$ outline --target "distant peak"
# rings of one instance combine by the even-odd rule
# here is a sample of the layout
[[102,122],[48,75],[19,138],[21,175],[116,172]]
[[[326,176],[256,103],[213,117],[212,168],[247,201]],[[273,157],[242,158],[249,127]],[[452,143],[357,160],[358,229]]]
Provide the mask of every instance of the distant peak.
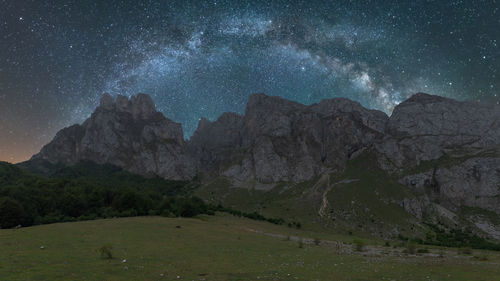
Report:
[[291,107],[295,108],[296,107],[305,107],[305,105],[296,102],[277,96],[271,96],[261,93],[257,93],[251,95],[247,103],[246,112],[257,110],[286,110]]
[[201,117],[199,120],[198,124],[197,131],[202,130],[208,127],[209,127],[212,122],[206,118],[205,117]]
[[149,95],[142,93],[130,97],[130,99],[126,96],[118,94],[115,100],[109,93],[104,93],[101,97],[100,103],[100,107],[101,107],[107,110],[116,110],[120,112],[127,112],[132,114],[135,118],[139,118],[146,119],[150,117],[157,112],[156,107],[152,99]]
[[271,96],[264,93],[253,93],[249,98],[248,104],[249,103],[260,101],[267,101],[265,100],[274,101],[278,101],[289,102],[293,102],[289,100],[287,100],[279,96]]
[[134,117],[139,116],[143,118],[148,118],[154,114],[155,112],[156,114],[156,108],[154,103],[152,99],[149,95],[141,93],[137,94],[139,95],[133,96],[131,97],[130,101]]
[[101,97],[100,102],[100,106],[107,109],[111,109],[113,107],[114,101],[113,97],[108,93],[104,93]]
[[450,100],[450,99],[435,95],[419,92],[411,96],[410,98],[402,103],[413,102],[424,104],[430,103],[441,102]]

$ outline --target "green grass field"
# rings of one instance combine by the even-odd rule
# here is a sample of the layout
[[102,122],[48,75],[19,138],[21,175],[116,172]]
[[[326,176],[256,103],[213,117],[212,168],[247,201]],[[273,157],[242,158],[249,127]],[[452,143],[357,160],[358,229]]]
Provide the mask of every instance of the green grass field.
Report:
[[[394,248],[379,246],[365,252],[340,253],[339,249],[323,241],[318,245],[306,242],[301,248],[295,237],[312,238],[350,242],[354,237],[299,230],[267,223],[218,214],[191,219],[179,218],[143,217],[112,219],[45,225],[18,229],[0,230],[0,280],[455,280],[500,280],[500,258],[498,253],[474,250],[472,255],[459,255],[455,249],[443,249],[431,248],[431,252],[438,252],[442,255],[424,255],[386,254]],[[111,245],[114,259],[101,258],[98,249],[104,245]],[[478,259],[473,255],[486,257],[487,261]],[[350,249],[350,244],[342,247]]]

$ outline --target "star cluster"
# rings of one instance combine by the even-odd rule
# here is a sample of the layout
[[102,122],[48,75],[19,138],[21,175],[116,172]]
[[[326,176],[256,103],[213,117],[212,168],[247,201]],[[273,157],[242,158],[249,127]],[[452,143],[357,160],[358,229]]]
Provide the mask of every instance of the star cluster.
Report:
[[160,112],[182,124],[187,139],[194,131],[201,116],[214,120],[224,111],[242,112],[250,94],[260,92],[280,96],[307,104],[318,102],[323,98],[345,97],[358,101],[366,107],[378,109],[390,114],[394,107],[413,93],[421,91],[462,100],[475,100],[488,103],[499,103],[500,35],[500,2],[495,0],[473,1],[255,1],[76,1],[28,1],[0,0],[0,160],[15,162],[25,160],[35,153],[63,127],[86,120],[97,104],[102,93],[131,95],[141,92],[151,94]]

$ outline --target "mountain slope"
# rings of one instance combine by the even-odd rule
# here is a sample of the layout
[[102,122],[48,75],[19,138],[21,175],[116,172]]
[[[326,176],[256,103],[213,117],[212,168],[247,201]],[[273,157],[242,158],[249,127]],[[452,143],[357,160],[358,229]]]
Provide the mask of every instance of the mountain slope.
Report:
[[363,232],[378,233],[382,236],[404,234],[422,237],[428,229],[424,223],[449,229],[460,228],[471,228],[474,234],[500,240],[500,106],[470,102],[461,102],[420,92],[397,106],[390,117],[379,111],[366,109],[358,103],[345,99],[330,99],[308,106],[281,98],[258,94],[252,95],[243,114],[225,113],[213,122],[202,118],[195,133],[189,141],[183,141],[181,126],[157,112],[151,99],[143,94],[130,98],[104,95],[99,106],[89,119],[82,124],[64,129],[31,160],[21,166],[43,170],[54,169],[37,164],[46,159],[53,166],[74,164],[84,160],[99,163],[111,163],[131,172],[149,176],[156,175],[169,179],[190,179],[196,176],[202,183],[199,193],[207,200],[275,216],[287,216],[312,227],[333,225],[339,229],[358,229]]

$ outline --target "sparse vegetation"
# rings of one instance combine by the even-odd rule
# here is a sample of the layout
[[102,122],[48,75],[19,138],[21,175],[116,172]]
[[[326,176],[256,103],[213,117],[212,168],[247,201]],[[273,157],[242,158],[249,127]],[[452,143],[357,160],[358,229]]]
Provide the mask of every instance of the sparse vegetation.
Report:
[[491,250],[500,251],[500,244],[493,243],[486,240],[476,235],[469,229],[450,229],[443,226],[436,225],[432,224],[427,224],[433,232],[427,234],[427,238],[423,242],[423,244],[450,247],[460,248],[483,249]]
[[411,254],[415,254],[417,249],[417,243],[413,241],[408,241],[405,246],[405,249],[406,253]]
[[[240,211],[225,207],[224,207],[220,204],[216,206],[211,205],[209,210],[228,213],[234,216],[247,218],[260,221],[266,221],[274,224],[281,225],[285,223],[285,220],[282,218],[268,218],[256,212],[253,212],[249,213]],[[292,223],[295,224],[295,222]],[[290,222],[289,225],[291,224]]]
[[299,248],[303,248],[304,247],[304,243],[302,238],[300,238],[298,242],[298,246]]
[[100,254],[101,258],[106,259],[113,259],[112,248],[112,246],[110,245],[102,245],[98,250],[98,251]]
[[459,251],[457,251],[461,254],[468,255],[472,255],[473,253],[472,248],[470,247],[462,247],[464,248],[459,248]]
[[429,249],[427,248],[419,248],[417,251],[417,253],[423,254],[424,253],[429,253]]
[[360,252],[363,251],[364,251],[365,246],[365,242],[363,240],[359,239],[354,239],[353,242],[355,250]]
[[489,260],[489,256],[486,254],[480,254],[482,255],[474,256],[477,260],[481,261],[485,261]]

